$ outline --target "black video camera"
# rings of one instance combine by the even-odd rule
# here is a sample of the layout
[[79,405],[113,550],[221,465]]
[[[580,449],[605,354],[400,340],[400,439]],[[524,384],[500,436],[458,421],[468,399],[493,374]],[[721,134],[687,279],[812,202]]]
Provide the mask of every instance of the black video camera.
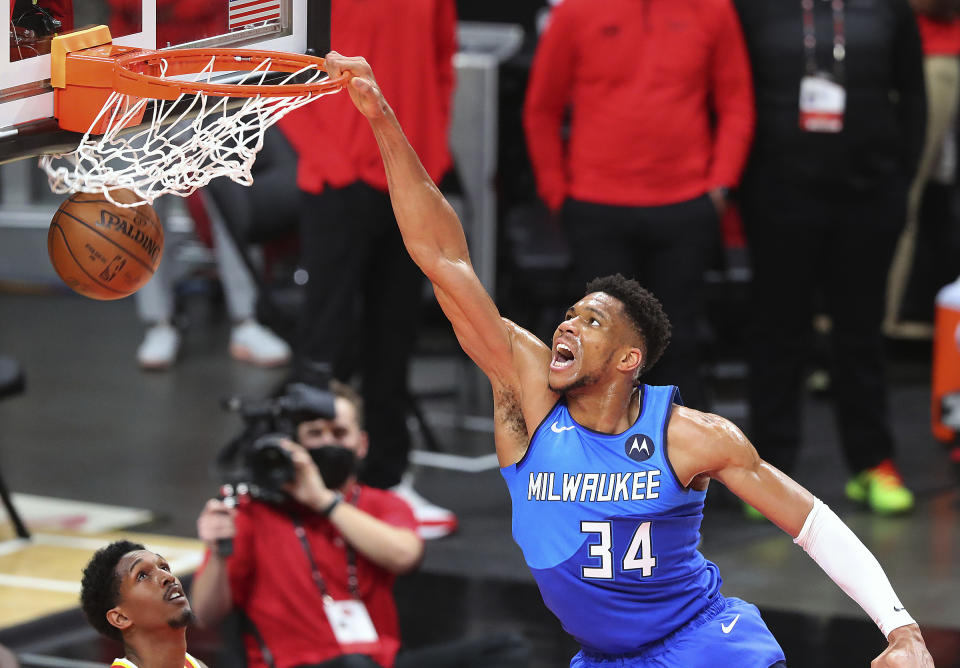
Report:
[[291,455],[279,444],[282,439],[296,439],[297,424],[314,419],[332,419],[335,415],[335,396],[328,390],[303,383],[288,384],[282,395],[262,400],[253,401],[235,397],[227,399],[222,404],[225,410],[240,414],[246,426],[244,432],[225,447],[217,457],[216,463],[221,479],[232,484],[246,483],[253,495],[267,501],[280,502],[286,499],[282,488],[295,477]]

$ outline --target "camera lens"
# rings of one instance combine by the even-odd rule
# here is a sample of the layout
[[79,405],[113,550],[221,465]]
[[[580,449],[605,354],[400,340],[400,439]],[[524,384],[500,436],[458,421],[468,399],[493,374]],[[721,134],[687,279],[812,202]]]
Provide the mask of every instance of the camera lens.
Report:
[[253,482],[261,487],[281,492],[282,487],[294,479],[295,473],[292,459],[290,453],[279,444],[285,437],[280,434],[268,434],[258,438],[249,449],[246,458],[246,464],[252,475]]

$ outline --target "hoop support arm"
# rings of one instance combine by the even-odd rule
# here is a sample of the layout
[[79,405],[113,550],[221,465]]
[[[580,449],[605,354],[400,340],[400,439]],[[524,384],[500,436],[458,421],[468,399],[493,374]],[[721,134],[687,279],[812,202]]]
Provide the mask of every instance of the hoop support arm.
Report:
[[55,37],[51,42],[51,86],[55,88],[63,88],[66,84],[66,58],[69,53],[110,43],[113,41],[108,27],[101,25]]

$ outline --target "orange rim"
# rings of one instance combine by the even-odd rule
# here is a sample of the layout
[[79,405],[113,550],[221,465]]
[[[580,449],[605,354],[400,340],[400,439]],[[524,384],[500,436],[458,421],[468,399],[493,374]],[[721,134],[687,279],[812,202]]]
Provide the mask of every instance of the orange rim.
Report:
[[166,51],[139,50],[117,57],[113,68],[114,76],[113,88],[118,92],[142,98],[173,100],[184,94],[204,93],[212,96],[235,97],[297,97],[332,92],[339,89],[349,76],[307,84],[224,84],[184,81],[160,77],[162,71],[165,77],[199,73],[209,67],[213,60],[212,72],[254,71],[268,59],[271,65],[265,72],[293,73],[312,66],[321,71],[325,71],[325,61],[321,57],[261,50],[221,49],[174,49]]

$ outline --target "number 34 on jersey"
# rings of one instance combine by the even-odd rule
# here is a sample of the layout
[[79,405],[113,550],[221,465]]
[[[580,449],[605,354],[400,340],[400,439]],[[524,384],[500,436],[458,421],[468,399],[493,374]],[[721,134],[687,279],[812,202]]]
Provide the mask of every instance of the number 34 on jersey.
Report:
[[[580,521],[581,533],[599,536],[599,541],[590,543],[588,547],[588,556],[599,559],[599,566],[581,566],[581,576],[585,579],[600,579],[609,580],[614,578],[614,550],[620,546],[613,546],[612,521]],[[637,527],[622,558],[620,566],[622,571],[632,571],[639,570],[642,577],[651,577],[657,564],[657,558],[653,555],[651,541],[651,521],[644,521]]]

